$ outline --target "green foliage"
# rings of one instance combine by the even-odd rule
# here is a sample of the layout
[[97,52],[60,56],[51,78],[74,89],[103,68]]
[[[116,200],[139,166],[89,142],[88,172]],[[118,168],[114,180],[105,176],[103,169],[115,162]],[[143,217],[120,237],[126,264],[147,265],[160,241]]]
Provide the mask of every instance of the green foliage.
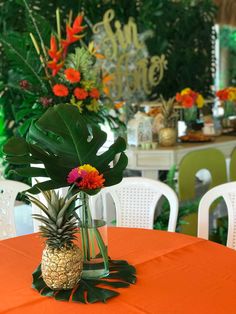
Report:
[[[136,282],[136,271],[134,267],[127,262],[123,260],[109,260],[109,275],[104,278],[102,278],[95,280],[89,279],[85,279],[81,278],[78,286],[73,289],[66,290],[54,291],[47,287],[42,277],[41,264],[37,267],[37,269],[32,273],[33,279],[32,287],[38,291],[42,296],[52,297],[58,300],[69,301],[71,298],[72,302],[89,303],[103,302],[104,303],[109,299],[119,295],[119,292],[112,290],[115,288],[123,288],[128,287]],[[100,286],[107,286],[112,288],[111,290]]]
[[235,86],[236,74],[236,64],[235,60],[236,54],[236,28],[222,25],[221,27],[220,25],[219,33],[220,49],[227,51],[227,60],[225,60],[227,64],[227,68],[222,68],[220,72],[220,88],[222,88],[226,87],[226,84]]
[[[24,165],[24,168],[18,168],[15,172],[19,175],[29,177],[49,177],[48,181],[37,184],[29,191],[33,193],[39,193],[39,189],[44,190],[55,189],[61,187],[68,186],[67,179],[68,174],[72,169],[84,164],[90,164],[103,174],[105,179],[105,186],[113,185],[118,183],[122,180],[123,172],[127,164],[127,158],[124,152],[126,145],[124,139],[119,138],[110,146],[108,150],[98,155],[98,151],[102,147],[106,140],[107,135],[96,125],[89,126],[76,107],[62,104],[48,109],[40,119],[31,125],[29,132],[28,140],[21,138],[14,137],[8,141],[4,148],[4,152],[6,155],[6,160],[10,163],[16,165]],[[45,169],[28,165],[30,164],[44,163]],[[117,154],[120,154],[119,158],[114,166],[111,168],[110,163],[113,162]],[[86,191],[88,194],[92,191]]]

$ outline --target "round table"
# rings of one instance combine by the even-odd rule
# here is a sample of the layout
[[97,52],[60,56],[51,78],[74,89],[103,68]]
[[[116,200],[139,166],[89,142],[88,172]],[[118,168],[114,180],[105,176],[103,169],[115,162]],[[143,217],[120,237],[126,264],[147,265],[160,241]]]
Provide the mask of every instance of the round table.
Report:
[[43,247],[42,241],[38,234],[34,234],[0,241],[0,314],[29,314],[100,313],[129,313],[186,314],[219,314],[236,314],[236,300],[235,296],[236,286],[236,252],[223,246],[201,239],[188,236],[182,234],[151,230],[120,228],[108,228],[109,244],[109,255],[114,259],[124,259],[137,268],[137,283],[127,288],[119,289],[120,295],[110,300],[105,304],[100,303],[90,304],[68,303],[41,296],[31,288],[31,274],[40,261]]

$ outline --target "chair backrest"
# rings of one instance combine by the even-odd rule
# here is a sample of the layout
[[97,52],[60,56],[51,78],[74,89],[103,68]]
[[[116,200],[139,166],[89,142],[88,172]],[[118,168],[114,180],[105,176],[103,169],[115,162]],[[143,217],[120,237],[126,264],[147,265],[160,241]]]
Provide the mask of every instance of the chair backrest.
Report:
[[236,147],[231,154],[230,165],[229,169],[229,173],[230,181],[236,181]]
[[3,239],[16,236],[16,229],[14,215],[14,206],[16,198],[18,193],[23,191],[29,189],[30,187],[24,183],[11,180],[6,180],[2,179],[1,181],[0,179],[0,239]]
[[219,197],[223,197],[227,207],[228,215],[228,227],[227,246],[231,248],[236,249],[236,182],[229,182],[231,183],[226,183],[215,187],[208,191],[202,198],[199,205],[198,216],[198,237],[205,238],[203,239],[208,239],[209,235],[209,210],[212,203]]
[[170,206],[170,214],[168,226],[168,231],[175,231],[178,213],[178,199],[174,191],[167,185],[161,182],[150,179],[139,177],[130,177],[122,179],[122,182],[114,186],[105,188],[96,196],[91,197],[91,207],[95,208],[97,199],[100,195],[102,198],[102,203],[104,207],[105,216],[109,209],[107,205],[106,198],[109,194],[111,196],[115,204],[116,212],[116,225],[126,227],[142,228],[153,229],[154,218],[155,210],[157,203],[162,196],[165,196],[169,202]]
[[198,171],[202,169],[206,169],[210,172],[211,176],[211,183],[209,189],[220,184],[227,182],[227,178],[226,163],[225,158],[222,152],[218,150],[213,148],[208,149],[196,150],[191,152],[184,156],[179,165],[179,175],[178,179],[179,189],[179,199],[182,201],[194,199],[195,195],[195,176]]

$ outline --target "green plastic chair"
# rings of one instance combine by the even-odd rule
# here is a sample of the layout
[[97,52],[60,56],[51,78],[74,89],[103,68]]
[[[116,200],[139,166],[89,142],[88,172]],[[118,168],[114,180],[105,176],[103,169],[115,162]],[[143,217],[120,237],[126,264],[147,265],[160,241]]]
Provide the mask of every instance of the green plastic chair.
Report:
[[[227,176],[226,163],[225,158],[222,152],[218,150],[213,148],[198,150],[191,152],[184,156],[180,163],[179,168],[179,175],[178,179],[179,189],[179,201],[188,201],[192,200],[196,198],[196,173],[200,170],[204,169],[208,170],[211,176],[211,182],[209,188],[210,189],[213,187],[227,182]],[[197,214],[194,213],[184,217],[184,220],[188,222],[188,224],[181,226],[180,231],[181,232],[186,234],[195,235],[197,234]]]
[[229,169],[230,181],[236,181],[236,147],[232,152],[231,154],[230,167]]

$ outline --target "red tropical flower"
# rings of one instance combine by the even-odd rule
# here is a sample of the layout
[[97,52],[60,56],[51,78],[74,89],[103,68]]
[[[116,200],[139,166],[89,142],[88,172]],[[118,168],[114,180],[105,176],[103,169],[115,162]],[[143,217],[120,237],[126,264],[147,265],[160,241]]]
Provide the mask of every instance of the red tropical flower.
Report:
[[76,83],[80,81],[81,77],[80,72],[72,68],[69,68],[65,70],[64,73],[67,80],[72,83]]
[[56,96],[61,97],[65,97],[69,94],[69,90],[68,89],[65,85],[61,84],[55,84],[53,87],[53,92]]
[[100,93],[98,89],[96,88],[94,88],[90,91],[89,96],[96,99],[98,99],[100,97]]
[[51,35],[50,44],[50,49],[48,50],[48,54],[51,58],[52,59],[56,62],[58,62],[60,59],[62,55],[62,49],[58,50],[57,48],[57,44],[56,39],[54,35]]
[[80,33],[84,30],[85,26],[81,26],[83,19],[83,15],[78,15],[75,20],[72,26],[72,28],[68,23],[66,26],[66,33],[67,35],[65,40],[61,40],[61,44],[64,49],[64,57],[66,53],[69,45],[79,40],[84,36],[82,35],[77,35]]
[[64,62],[63,61],[59,63],[55,62],[57,61],[52,60],[52,61],[47,62],[47,67],[51,69],[52,71],[52,76],[55,76],[58,72],[64,65]]
[[80,87],[76,88],[75,87],[74,93],[75,97],[80,100],[83,100],[87,98],[88,96],[88,92],[82,88],[78,88]]
[[28,90],[30,87],[30,83],[26,80],[22,80],[19,82],[19,86],[23,89]]

